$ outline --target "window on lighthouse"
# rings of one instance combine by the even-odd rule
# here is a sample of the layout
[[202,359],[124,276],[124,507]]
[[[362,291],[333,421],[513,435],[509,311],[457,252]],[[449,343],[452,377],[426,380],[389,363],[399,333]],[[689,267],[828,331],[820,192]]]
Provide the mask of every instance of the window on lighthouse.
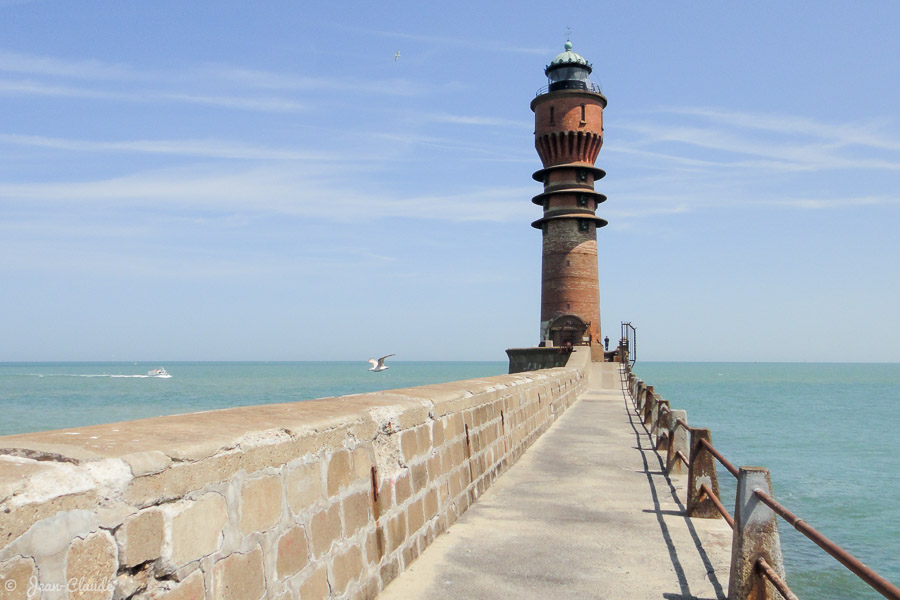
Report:
[[549,82],[551,85],[564,82],[577,82],[576,85],[569,86],[574,88],[587,89],[585,83],[589,81],[590,71],[583,66],[579,65],[572,65],[565,67],[554,68],[548,75]]

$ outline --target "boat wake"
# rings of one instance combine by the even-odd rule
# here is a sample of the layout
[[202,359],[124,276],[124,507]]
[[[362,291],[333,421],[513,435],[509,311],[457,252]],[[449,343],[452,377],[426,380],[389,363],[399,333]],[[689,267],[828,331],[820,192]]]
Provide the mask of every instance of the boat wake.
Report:
[[169,373],[161,374],[88,374],[66,374],[64,373],[46,374],[26,373],[21,375],[23,375],[41,378],[64,378],[68,377],[73,378],[131,378],[144,379],[167,378],[173,377]]

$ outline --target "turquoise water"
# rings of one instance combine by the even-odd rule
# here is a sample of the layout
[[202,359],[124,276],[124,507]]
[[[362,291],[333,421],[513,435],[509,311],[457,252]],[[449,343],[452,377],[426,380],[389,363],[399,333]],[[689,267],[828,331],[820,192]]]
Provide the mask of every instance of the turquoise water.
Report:
[[[508,367],[507,362],[412,362],[392,361],[390,369],[378,373],[368,372],[369,364],[360,362],[192,363],[139,364],[129,363],[0,363],[0,435],[72,427],[239,406],[290,402],[504,374]],[[173,376],[169,379],[146,377],[147,371],[162,366]]]
[[[900,424],[900,364],[638,363],[634,371],[676,408],[687,410],[690,425],[711,428],[714,444],[736,465],[761,465],[770,469],[776,498],[802,518],[891,581],[900,583],[900,470],[895,432]],[[371,374],[366,363],[115,363],[0,363],[0,435],[69,427],[236,406],[287,402],[504,374],[506,362],[393,362],[390,370]],[[782,522],[781,531],[789,583],[801,598],[875,599],[881,597],[808,540]],[[733,505],[733,477],[721,470],[719,477],[726,505]],[[147,378],[147,370],[164,366],[172,375],[171,379]]]
[[[900,585],[900,468],[896,435],[900,420],[900,364],[716,363],[637,363],[633,371],[675,408],[687,410],[689,425],[710,428],[714,445],[734,464],[763,466],[770,470],[775,497],[790,510],[896,585]],[[876,599],[883,598],[785,522],[779,523],[789,585],[800,598]],[[726,507],[734,508],[734,477],[720,468],[719,479]]]

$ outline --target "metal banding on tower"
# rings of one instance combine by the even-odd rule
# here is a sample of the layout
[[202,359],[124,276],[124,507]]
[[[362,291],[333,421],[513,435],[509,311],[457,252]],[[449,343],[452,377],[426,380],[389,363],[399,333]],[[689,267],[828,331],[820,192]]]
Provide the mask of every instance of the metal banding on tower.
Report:
[[592,67],[588,61],[573,51],[571,42],[567,41],[564,50],[544,70],[549,82],[530,103],[535,116],[535,147],[543,165],[532,177],[544,184],[544,190],[531,200],[543,208],[543,216],[531,224],[543,232],[541,316],[541,346],[591,345],[594,360],[603,360],[601,334],[596,229],[606,225],[607,221],[595,215],[598,205],[606,200],[606,196],[594,190],[594,182],[605,176],[605,172],[593,165],[603,144],[603,110],[608,103],[598,86],[590,81]]

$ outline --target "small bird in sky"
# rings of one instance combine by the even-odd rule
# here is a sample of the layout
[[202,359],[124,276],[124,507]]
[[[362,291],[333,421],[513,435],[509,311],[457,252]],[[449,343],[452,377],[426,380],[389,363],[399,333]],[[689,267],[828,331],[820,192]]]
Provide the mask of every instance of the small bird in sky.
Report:
[[394,56],[395,63],[399,58],[400,56],[400,51],[398,50]]
[[372,358],[367,361],[373,365],[368,371],[379,372],[390,368],[384,364],[385,359],[389,357],[396,355],[394,354],[390,354],[381,357],[377,359]]

